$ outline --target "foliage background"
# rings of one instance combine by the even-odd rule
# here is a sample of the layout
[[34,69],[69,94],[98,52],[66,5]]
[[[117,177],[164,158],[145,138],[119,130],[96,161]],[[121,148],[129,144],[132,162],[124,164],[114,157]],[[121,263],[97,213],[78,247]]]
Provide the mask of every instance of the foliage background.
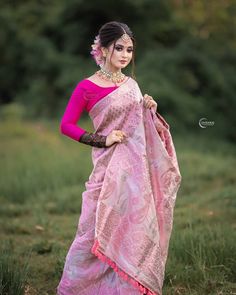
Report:
[[[66,255],[75,234],[81,209],[82,194],[85,189],[85,183],[92,169],[91,148],[69,139],[60,133],[59,122],[73,89],[80,80],[92,74],[98,69],[90,54],[91,46],[100,26],[107,21],[115,20],[127,23],[133,31],[137,41],[136,60],[136,77],[142,92],[152,95],[158,102],[159,111],[170,125],[182,176],[182,182],[175,207],[174,224],[166,270],[163,295],[223,295],[236,294],[235,268],[236,262],[236,225],[235,220],[236,198],[235,152],[236,100],[236,37],[235,22],[236,2],[232,0],[121,0],[117,1],[53,0],[0,0],[0,121],[0,273],[0,295],[53,295],[60,279]],[[92,131],[92,123],[84,112],[78,124],[86,130]],[[212,127],[200,128],[199,118],[204,118],[215,123]],[[129,67],[124,71],[129,75],[131,71]]]
[[73,89],[80,80],[92,74],[97,68],[90,55],[90,47],[99,28],[104,22],[114,20],[125,22],[129,25],[137,40],[136,65],[136,76],[142,91],[151,95],[158,100],[161,113],[167,116],[176,132],[192,132],[198,134],[203,132],[198,125],[199,119],[204,117],[215,122],[214,128],[207,128],[204,132],[209,136],[219,136],[231,141],[236,141],[236,134],[233,127],[236,123],[234,112],[236,105],[236,77],[235,73],[236,61],[235,15],[236,11],[236,2],[231,0],[208,1],[200,0],[141,0],[137,1],[125,0],[112,2],[107,0],[95,1],[74,0],[6,1],[1,0],[0,22],[1,46],[0,63],[1,61],[0,76],[1,85],[0,96],[1,104],[12,102],[23,103],[27,108],[27,115],[33,117],[42,116],[59,118],[62,114],[66,104]]

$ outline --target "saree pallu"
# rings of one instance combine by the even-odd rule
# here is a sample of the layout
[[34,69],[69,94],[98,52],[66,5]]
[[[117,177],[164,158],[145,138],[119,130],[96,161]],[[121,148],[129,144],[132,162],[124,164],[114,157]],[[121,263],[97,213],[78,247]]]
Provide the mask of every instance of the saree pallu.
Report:
[[160,114],[152,109],[144,107],[142,94],[136,81],[131,78],[103,98],[93,106],[89,113],[97,134],[107,135],[113,130],[122,130],[127,134],[127,138],[120,143],[116,143],[109,147],[102,148],[92,147],[92,155],[93,169],[88,180],[85,184],[86,188],[82,195],[82,209],[75,238],[70,248],[66,258],[63,274],[57,291],[59,295],[136,295],[144,294],[153,295],[161,295],[163,284],[169,243],[173,222],[173,212],[177,194],[181,181],[181,176],[174,146],[170,132],[170,126]]

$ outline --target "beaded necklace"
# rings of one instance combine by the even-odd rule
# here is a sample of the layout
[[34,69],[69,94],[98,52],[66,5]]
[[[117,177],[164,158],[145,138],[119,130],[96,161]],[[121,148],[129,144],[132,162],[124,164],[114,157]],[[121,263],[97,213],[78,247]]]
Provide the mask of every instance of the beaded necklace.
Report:
[[109,81],[109,80],[115,83],[119,83],[124,81],[126,76],[120,71],[114,72],[107,70],[103,68],[102,68],[96,72],[97,75],[103,79],[107,81]]

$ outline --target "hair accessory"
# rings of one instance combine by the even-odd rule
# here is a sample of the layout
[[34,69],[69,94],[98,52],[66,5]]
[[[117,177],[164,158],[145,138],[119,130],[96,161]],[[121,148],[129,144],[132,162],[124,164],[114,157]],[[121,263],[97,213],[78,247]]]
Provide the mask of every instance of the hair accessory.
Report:
[[121,27],[124,33],[121,37],[122,40],[126,43],[129,41],[131,41],[131,38],[130,37],[126,32],[123,27]]
[[126,33],[122,35],[121,38],[123,41],[127,43],[127,42],[131,40],[128,34],[126,34]]
[[96,64],[100,66],[104,64],[104,60],[101,48],[100,39],[99,35],[97,35],[94,40],[94,43],[90,46],[92,47],[92,51],[90,51],[91,54],[96,62]]

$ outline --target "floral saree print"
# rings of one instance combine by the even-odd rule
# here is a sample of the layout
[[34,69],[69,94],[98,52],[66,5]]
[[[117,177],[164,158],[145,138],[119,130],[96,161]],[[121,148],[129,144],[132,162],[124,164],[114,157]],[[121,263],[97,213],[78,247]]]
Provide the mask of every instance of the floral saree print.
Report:
[[173,214],[177,193],[182,179],[179,168],[174,145],[171,137],[169,125],[161,115],[152,109],[145,108],[143,104],[143,96],[136,81],[130,77],[127,81],[96,103],[89,112],[96,133],[106,135],[116,128],[127,133],[127,137],[123,142],[104,148],[92,147],[92,155],[93,169],[85,185],[86,189],[82,194],[82,204],[81,213],[75,238],[66,257],[64,269],[60,283],[57,288],[58,295],[135,295],[143,294],[152,295],[162,295],[162,290],[169,243],[173,222]]

